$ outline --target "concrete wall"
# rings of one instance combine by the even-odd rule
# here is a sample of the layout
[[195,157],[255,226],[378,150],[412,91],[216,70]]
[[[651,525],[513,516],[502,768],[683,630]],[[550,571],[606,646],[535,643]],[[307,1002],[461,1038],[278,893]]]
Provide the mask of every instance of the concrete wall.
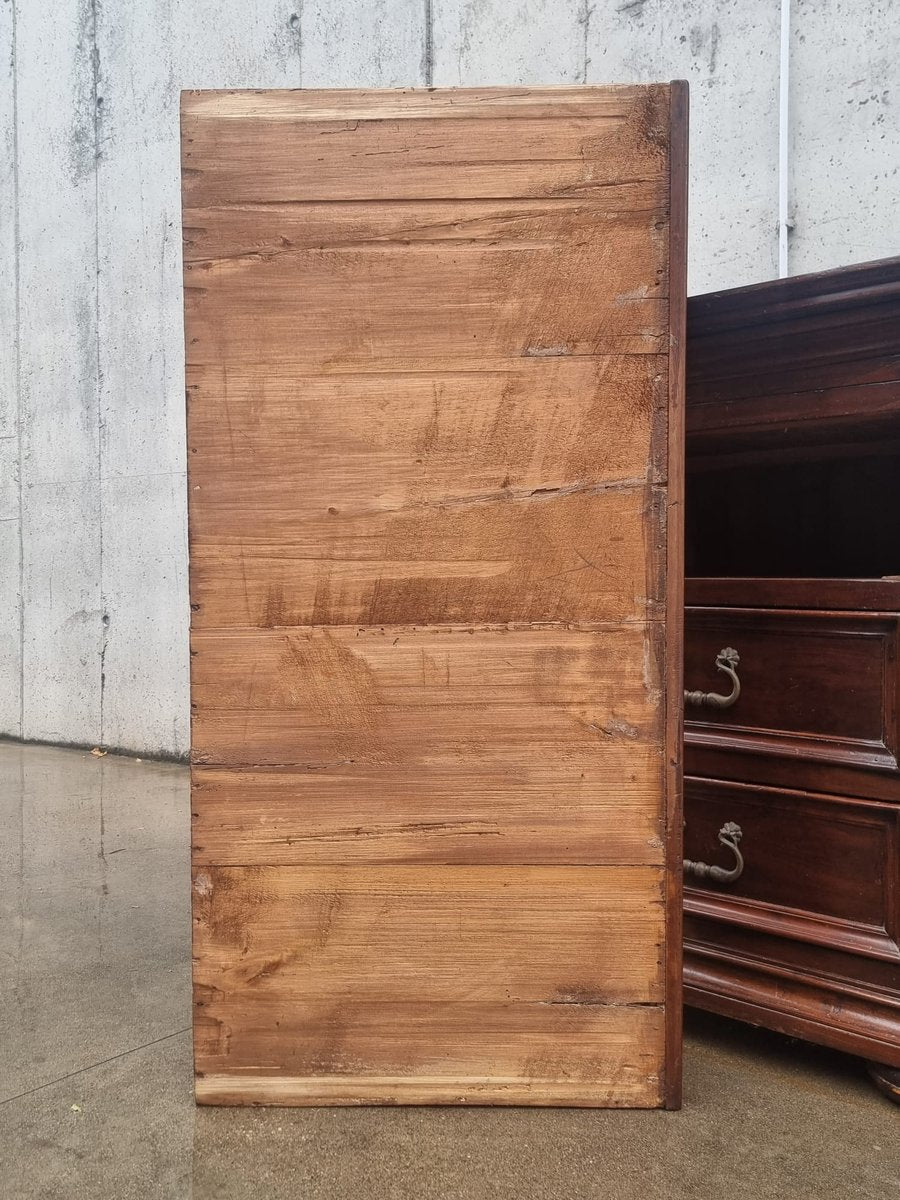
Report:
[[[177,105],[181,87],[397,86],[633,81],[687,77],[692,85],[690,288],[696,292],[770,278],[777,266],[779,0],[144,0],[57,0],[51,9],[35,0],[0,0],[0,643],[0,732],[18,737],[184,755],[188,745],[186,562]],[[791,271],[811,270],[897,253],[900,6],[888,0],[794,0],[791,40]]]

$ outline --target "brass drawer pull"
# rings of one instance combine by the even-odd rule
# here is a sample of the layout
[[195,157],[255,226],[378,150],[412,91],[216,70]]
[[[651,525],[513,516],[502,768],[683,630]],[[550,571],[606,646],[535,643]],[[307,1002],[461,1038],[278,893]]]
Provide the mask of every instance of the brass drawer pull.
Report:
[[731,869],[685,859],[683,863],[684,873],[699,879],[709,879],[719,883],[733,883],[743,874],[744,861],[738,845],[742,837],[742,830],[735,822],[727,822],[718,832],[718,842],[731,851],[735,858],[735,865]]
[[741,658],[735,648],[727,647],[719,651],[716,657],[716,667],[729,676],[732,682],[732,692],[727,696],[713,692],[691,691],[685,691],[684,696],[685,705],[703,706],[721,709],[728,708],[735,704],[741,694],[741,685],[736,670]]

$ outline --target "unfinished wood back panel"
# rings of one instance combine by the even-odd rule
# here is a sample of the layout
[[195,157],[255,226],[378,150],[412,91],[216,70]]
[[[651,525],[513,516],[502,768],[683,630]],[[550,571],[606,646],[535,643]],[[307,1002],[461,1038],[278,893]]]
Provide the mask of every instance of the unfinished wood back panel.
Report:
[[196,92],[183,95],[182,119],[192,627],[192,770],[196,1098],[205,1103],[473,1103],[678,1106],[680,1093],[680,537],[686,93],[681,86],[370,92]]

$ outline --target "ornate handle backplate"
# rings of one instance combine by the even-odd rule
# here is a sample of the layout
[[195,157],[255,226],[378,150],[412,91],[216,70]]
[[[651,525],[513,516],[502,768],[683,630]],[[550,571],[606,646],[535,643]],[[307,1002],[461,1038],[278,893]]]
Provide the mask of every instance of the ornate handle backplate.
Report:
[[715,692],[689,691],[684,691],[684,700],[687,705],[710,707],[720,709],[728,708],[735,704],[741,694],[741,685],[737,673],[740,657],[736,649],[727,647],[719,651],[716,657],[716,668],[724,673],[732,680],[732,689],[729,695],[723,695]]
[[736,863],[731,869],[685,859],[683,863],[684,873],[699,879],[709,879],[719,883],[734,883],[741,875],[744,868],[744,861],[738,845],[742,837],[742,830],[735,822],[727,822],[718,832],[718,842],[733,853]]

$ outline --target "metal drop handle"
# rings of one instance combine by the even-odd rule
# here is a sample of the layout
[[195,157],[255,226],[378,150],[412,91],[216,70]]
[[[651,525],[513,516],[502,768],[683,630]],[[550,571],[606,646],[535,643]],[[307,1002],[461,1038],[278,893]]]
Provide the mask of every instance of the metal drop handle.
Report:
[[738,845],[742,837],[742,830],[735,822],[727,822],[718,832],[718,842],[731,851],[735,858],[735,864],[731,869],[685,859],[683,863],[684,873],[699,879],[709,879],[718,883],[733,883],[743,874],[744,861]]
[[741,684],[736,671],[740,661],[740,656],[736,649],[727,647],[719,651],[716,657],[716,668],[724,673],[732,680],[732,689],[730,695],[723,695],[715,692],[689,691],[684,691],[684,702],[688,705],[721,709],[728,708],[735,704],[741,693]]

